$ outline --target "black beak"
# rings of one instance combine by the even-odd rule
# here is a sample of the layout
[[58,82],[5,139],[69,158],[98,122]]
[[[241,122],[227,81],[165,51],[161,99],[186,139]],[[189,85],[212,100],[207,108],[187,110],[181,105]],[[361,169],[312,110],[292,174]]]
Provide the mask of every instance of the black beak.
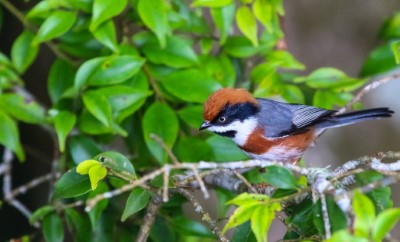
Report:
[[204,121],[201,126],[200,125],[199,131],[209,128],[211,126],[212,126],[209,121]]

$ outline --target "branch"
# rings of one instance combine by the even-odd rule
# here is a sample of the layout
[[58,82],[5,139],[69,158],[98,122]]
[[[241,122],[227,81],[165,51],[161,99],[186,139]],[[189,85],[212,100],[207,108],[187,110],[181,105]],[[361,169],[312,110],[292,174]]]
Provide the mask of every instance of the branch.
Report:
[[155,195],[154,195],[151,201],[148,206],[146,215],[144,216],[144,220],[142,225],[139,231],[139,233],[136,239],[136,242],[146,242],[150,232],[152,226],[154,222],[158,212],[159,211],[162,204],[161,196],[157,194]]
[[195,212],[201,215],[201,217],[202,221],[206,222],[210,229],[212,233],[218,237],[219,241],[227,242],[230,240],[224,236],[221,231],[216,224],[215,220],[211,218],[210,214],[206,211],[204,209],[200,204],[195,198],[195,197],[186,190],[182,188],[177,188],[173,190],[173,191],[180,194],[186,198],[187,198],[189,202],[193,205],[194,209]]
[[381,85],[393,80],[398,79],[400,78],[400,73],[395,73],[393,74],[374,81],[371,83],[367,85],[358,92],[351,101],[346,104],[347,105],[339,110],[338,110],[337,114],[343,113],[351,108],[356,102],[360,101],[363,96]]

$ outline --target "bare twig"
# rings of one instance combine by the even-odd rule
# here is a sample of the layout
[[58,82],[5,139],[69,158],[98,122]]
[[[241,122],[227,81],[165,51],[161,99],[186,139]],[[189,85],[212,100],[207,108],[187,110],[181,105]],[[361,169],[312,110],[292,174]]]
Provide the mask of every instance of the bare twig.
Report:
[[176,166],[177,165],[180,163],[176,157],[171,150],[159,136],[151,132],[150,137],[158,143],[159,143],[162,148],[166,151],[168,155]]
[[395,73],[393,74],[374,81],[371,83],[365,86],[357,93],[351,101],[346,104],[347,105],[339,110],[338,109],[338,114],[342,113],[350,109],[356,102],[360,101],[363,96],[368,93],[372,90],[380,86],[381,85],[390,81],[393,80],[400,78],[400,73]]
[[240,179],[247,187],[252,193],[258,193],[258,192],[250,183],[245,177],[236,170],[233,170],[234,173],[236,177]]
[[142,225],[139,231],[139,233],[136,239],[136,242],[146,242],[150,232],[152,226],[154,222],[158,212],[162,204],[161,197],[161,196],[157,194],[153,196],[153,197],[147,208],[147,212],[145,216],[144,215],[144,220]]
[[324,225],[325,233],[325,238],[328,239],[331,237],[331,228],[328,211],[326,202],[326,198],[324,193],[320,193],[322,194],[319,194],[321,201],[321,208]]
[[27,192],[29,190],[39,185],[44,182],[48,181],[54,178],[54,174],[51,173],[46,175],[38,177],[23,185],[15,189],[11,192],[11,196],[14,197],[18,196],[19,194],[23,194]]
[[169,180],[170,169],[168,165],[166,165],[164,166],[163,183],[163,202],[168,202],[169,198],[168,192]]
[[218,227],[215,220],[211,218],[210,214],[205,210],[195,198],[195,197],[186,190],[182,188],[177,188],[172,190],[176,192],[187,198],[189,202],[193,205],[194,209],[195,212],[201,215],[201,217],[202,221],[206,222],[212,233],[217,236],[220,241],[227,242],[230,240],[224,236],[221,231]]

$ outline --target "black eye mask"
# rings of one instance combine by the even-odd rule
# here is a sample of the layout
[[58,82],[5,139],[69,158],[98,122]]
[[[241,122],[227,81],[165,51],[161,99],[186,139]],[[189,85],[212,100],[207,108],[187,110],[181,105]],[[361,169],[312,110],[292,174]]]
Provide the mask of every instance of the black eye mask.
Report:
[[[212,122],[214,124],[224,126],[230,123],[235,120],[243,121],[249,117],[256,115],[259,112],[259,108],[255,105],[251,103],[242,103],[233,105],[229,104],[228,103],[214,119]],[[219,120],[222,116],[226,119],[224,122],[220,122]]]

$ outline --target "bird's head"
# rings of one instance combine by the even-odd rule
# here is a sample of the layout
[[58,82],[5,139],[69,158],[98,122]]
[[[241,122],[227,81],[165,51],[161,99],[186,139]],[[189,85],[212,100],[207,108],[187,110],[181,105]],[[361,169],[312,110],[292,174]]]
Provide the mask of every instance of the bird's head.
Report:
[[223,88],[210,95],[210,96],[204,105],[203,115],[204,121],[199,130],[203,130],[206,129],[219,135],[234,138],[235,136],[240,130],[246,128],[243,126],[245,122],[255,116],[255,115],[259,110],[257,101],[246,89]]

